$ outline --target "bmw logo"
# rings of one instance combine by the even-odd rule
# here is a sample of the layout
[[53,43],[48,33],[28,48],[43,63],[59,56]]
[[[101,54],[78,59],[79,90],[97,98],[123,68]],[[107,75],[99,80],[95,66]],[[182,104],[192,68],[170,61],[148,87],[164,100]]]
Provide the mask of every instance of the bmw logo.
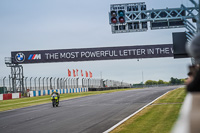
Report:
[[16,61],[19,62],[23,62],[25,59],[25,55],[22,53],[17,53],[15,57]]

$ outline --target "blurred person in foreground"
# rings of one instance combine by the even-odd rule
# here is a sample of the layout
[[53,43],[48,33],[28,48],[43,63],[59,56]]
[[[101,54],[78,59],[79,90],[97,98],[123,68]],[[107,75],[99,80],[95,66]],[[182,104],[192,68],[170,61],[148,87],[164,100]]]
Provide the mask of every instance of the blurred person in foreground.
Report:
[[198,33],[193,39],[191,42],[186,45],[186,50],[189,55],[195,59],[195,65],[194,63],[191,67],[190,65],[189,68],[188,78],[185,83],[186,83],[186,89],[188,93],[185,98],[184,102],[181,108],[179,117],[171,133],[200,133],[200,125],[199,127],[200,119],[200,66],[199,68],[200,60],[200,33]]
[[189,71],[188,75],[189,77],[186,82],[186,87],[188,92],[200,92],[200,66],[199,68],[200,60],[200,33],[198,33],[191,42],[191,43],[186,45],[186,49],[189,55],[195,59],[195,64],[194,64],[191,66],[189,66]]
[[188,44],[186,45],[186,49],[189,55],[194,58],[195,62],[196,63],[189,67],[190,72],[188,73],[191,74],[189,78],[190,78],[187,84],[186,83],[186,88],[189,93],[187,93],[191,95],[191,103],[187,106],[191,107],[188,109],[190,109],[188,115],[188,119],[189,133],[200,133],[200,125],[199,127],[200,119],[200,66],[199,68],[200,60],[200,33],[198,33],[193,39],[190,44]]

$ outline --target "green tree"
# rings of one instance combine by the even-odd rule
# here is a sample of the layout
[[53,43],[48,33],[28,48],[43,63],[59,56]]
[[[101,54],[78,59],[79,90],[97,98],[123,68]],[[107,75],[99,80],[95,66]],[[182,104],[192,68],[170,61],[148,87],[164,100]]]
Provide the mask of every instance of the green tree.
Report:
[[186,79],[181,79],[181,84],[184,84]]
[[147,80],[145,83],[145,85],[153,85],[158,84],[158,82],[153,80]]
[[169,82],[171,83],[169,84],[175,84],[176,82],[175,78],[171,77]]
[[169,82],[164,81],[164,84],[169,84]]
[[152,85],[152,80],[147,80],[145,83],[145,85]]
[[182,79],[175,78],[171,77],[169,83],[172,84],[183,84],[184,82],[184,80]]
[[155,85],[159,83],[157,81],[153,81],[153,85]]
[[160,84],[164,84],[164,81],[162,80],[160,80],[156,83]]

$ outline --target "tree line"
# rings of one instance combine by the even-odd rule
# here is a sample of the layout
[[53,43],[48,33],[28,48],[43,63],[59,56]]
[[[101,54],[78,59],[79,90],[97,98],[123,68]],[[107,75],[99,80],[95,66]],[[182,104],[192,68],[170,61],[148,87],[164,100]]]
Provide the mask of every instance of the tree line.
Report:
[[154,80],[148,80],[143,84],[148,85],[153,85],[164,84],[168,84],[175,85],[184,84],[185,80],[186,79],[180,79],[171,77],[169,82],[168,82],[161,80],[156,81]]

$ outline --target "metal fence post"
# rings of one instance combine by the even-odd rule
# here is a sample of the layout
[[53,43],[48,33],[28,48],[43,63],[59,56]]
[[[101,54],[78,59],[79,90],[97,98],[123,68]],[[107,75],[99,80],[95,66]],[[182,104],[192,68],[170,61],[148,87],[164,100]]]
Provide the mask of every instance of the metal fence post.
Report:
[[83,82],[84,78],[82,78],[82,87],[84,87]]
[[47,87],[47,91],[48,89],[48,81],[49,77],[47,77],[46,79]]
[[57,78],[57,89],[59,89],[59,78]]
[[68,78],[66,78],[65,82],[66,80],[66,88],[67,90],[67,85],[68,81],[67,83]]
[[40,89],[40,81],[41,77],[40,76],[38,80],[39,82],[39,91]]
[[56,78],[55,76],[54,79],[54,90],[56,87],[56,80],[55,82]]
[[78,85],[79,76],[76,80],[77,83],[77,87],[75,88],[79,88]]
[[5,83],[6,75],[3,79],[3,87],[5,87]]
[[9,74],[9,84],[10,94],[11,92],[11,76]]
[[37,76],[34,80],[35,84],[35,92],[36,90],[36,82]]
[[71,88],[73,88],[73,78],[71,78]]
[[31,77],[30,80],[30,90],[32,90],[31,81],[33,77]]
[[52,78],[54,77],[50,77],[50,90],[52,90]]
[[43,77],[43,91],[44,89],[44,83],[45,77]]
[[62,80],[64,79],[60,78],[59,82],[60,84],[60,88],[58,89],[62,89]]
[[68,80],[69,88],[71,88],[71,86],[70,77]]
[[90,86],[90,78],[88,78],[88,89]]
[[26,91],[28,89],[27,84],[27,78],[29,77],[25,77],[25,81]]

